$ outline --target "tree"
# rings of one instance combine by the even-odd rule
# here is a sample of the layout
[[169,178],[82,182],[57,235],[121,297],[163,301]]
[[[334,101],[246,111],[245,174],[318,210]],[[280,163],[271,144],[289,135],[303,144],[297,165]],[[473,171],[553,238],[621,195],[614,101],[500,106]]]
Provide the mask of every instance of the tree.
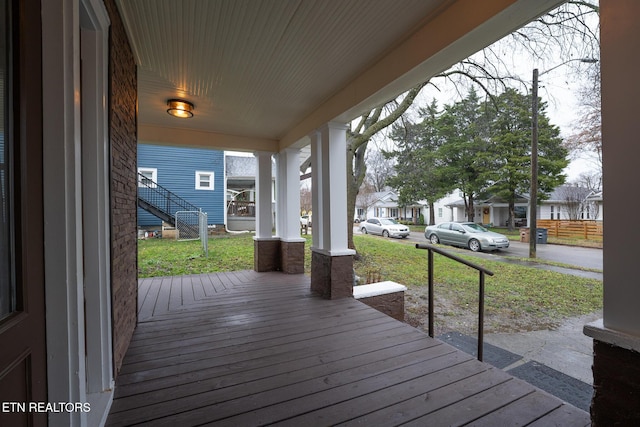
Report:
[[480,102],[477,94],[473,88],[464,99],[452,105],[447,105],[438,122],[438,128],[442,138],[446,141],[438,150],[438,156],[440,160],[444,178],[448,182],[454,183],[454,187],[460,189],[463,195],[467,220],[473,222],[475,218],[475,210],[474,205],[476,196],[486,189],[487,183],[485,176],[488,165],[487,158],[484,154],[488,149],[488,140],[490,119],[480,107]]
[[399,192],[399,204],[404,206],[415,203],[421,200],[426,200],[429,207],[429,215],[428,224],[435,224],[434,202],[443,197],[453,189],[453,183],[446,180],[440,168],[440,162],[437,156],[437,149],[443,144],[437,128],[438,116],[437,104],[434,99],[429,106],[420,110],[421,123],[413,123],[406,117],[394,124],[390,136],[392,140],[396,142],[396,149],[385,152],[385,157],[394,159],[396,163],[395,167],[396,175],[389,180],[389,184]]
[[587,198],[591,192],[587,189],[582,187],[571,185],[566,185],[559,188],[558,191],[560,198],[563,202],[563,208],[569,220],[576,220],[581,219],[582,214],[585,210],[587,205]]
[[602,158],[601,112],[600,79],[599,67],[590,73],[589,77],[580,92],[581,110],[581,116],[575,126],[576,131],[567,138],[565,146],[571,151],[577,154],[590,154],[593,161],[595,171],[593,173],[596,177],[596,181],[602,182],[602,171],[603,167]]
[[[510,230],[514,229],[515,201],[518,193],[528,194],[530,188],[531,168],[531,97],[523,95],[514,89],[508,89],[496,98],[494,103],[485,103],[484,107],[487,111],[487,116],[492,116],[491,125],[491,142],[487,151],[481,154],[490,166],[483,177],[491,184],[488,191],[508,201],[509,211],[508,226]],[[538,124],[539,134],[538,142],[539,160],[538,186],[539,190],[538,199],[542,199],[557,186],[564,183],[566,176],[561,172],[568,164],[566,149],[562,145],[562,140],[559,136],[560,131],[557,127],[550,124],[546,112],[546,103],[539,102]]]
[[[347,214],[350,221],[354,216],[356,196],[366,174],[365,155],[370,138],[378,132],[390,125],[407,111],[422,88],[428,84],[435,86],[447,81],[453,81],[462,92],[467,90],[470,84],[475,85],[487,93],[491,93],[497,88],[505,89],[509,82],[526,86],[529,84],[511,73],[512,65],[505,62],[505,58],[514,56],[516,51],[525,51],[542,63],[546,57],[557,57],[549,53],[559,54],[560,60],[576,57],[598,57],[598,32],[593,30],[587,17],[598,14],[598,7],[595,1],[571,0],[494,44],[456,64],[450,69],[418,85],[400,97],[400,102],[393,100],[364,114],[354,122],[353,128],[348,132],[347,151]],[[473,217],[473,192],[464,196],[468,214]],[[348,246],[355,249],[353,242],[353,229],[348,227]],[[308,169],[310,162],[306,161],[301,167],[303,173]]]
[[301,186],[300,193],[300,206],[301,212],[307,214],[311,212],[312,206],[312,197],[311,190],[306,186]]
[[586,188],[593,192],[598,192],[602,190],[602,175],[601,171],[593,171],[591,172],[584,172],[580,174],[573,184],[579,186]]
[[382,150],[376,149],[369,151],[366,156],[366,179],[374,188],[376,192],[383,191],[388,184],[389,179],[393,176],[393,172],[394,170],[393,165],[384,155]]
[[[360,117],[355,126],[347,131],[347,216],[349,223],[354,219],[356,197],[366,175],[366,167],[365,156],[369,141],[373,135],[389,126],[399,118],[412,104],[418,94],[426,84],[426,82],[413,88],[404,95],[401,102],[393,100]],[[348,247],[354,250],[353,235],[353,228],[348,226]]]
[[361,208],[365,214],[364,218],[358,215],[359,220],[366,220],[366,214],[371,207],[375,204],[377,200],[376,195],[376,190],[373,185],[365,180],[359,190],[357,197],[356,205],[356,209]]

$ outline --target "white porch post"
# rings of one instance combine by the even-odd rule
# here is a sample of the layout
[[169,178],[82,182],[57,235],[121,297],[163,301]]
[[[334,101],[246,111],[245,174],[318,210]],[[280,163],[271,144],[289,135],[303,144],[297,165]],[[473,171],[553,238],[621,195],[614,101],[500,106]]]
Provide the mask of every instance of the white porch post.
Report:
[[257,271],[273,271],[279,269],[279,240],[272,235],[273,226],[272,201],[272,163],[271,159],[272,153],[268,152],[256,152],[254,154],[257,159],[256,190],[256,234],[254,238],[254,269]]
[[640,295],[637,273],[637,253],[633,248],[640,237],[640,231],[629,223],[629,214],[638,210],[640,203],[636,197],[630,197],[627,188],[635,170],[640,149],[637,143],[637,136],[640,132],[640,123],[637,118],[637,105],[640,94],[640,82],[636,75],[640,60],[638,56],[630,53],[640,50],[640,31],[635,18],[640,12],[640,2],[633,0],[600,0],[601,48],[602,141],[607,141],[604,145],[604,189],[607,213],[603,256],[604,266],[604,293],[603,320],[586,326],[585,333],[594,338],[594,394],[591,406],[592,425],[638,425],[640,421],[640,395],[638,386],[640,379],[640,313],[638,306]]
[[295,148],[289,148],[277,154],[277,175],[276,180],[277,184],[276,211],[276,234],[280,239],[280,254],[281,270],[288,273],[304,273],[304,247],[305,239],[300,236],[300,150]]
[[323,215],[321,194],[323,193],[322,183],[319,172],[322,170],[322,150],[321,152],[322,142],[320,131],[315,131],[308,136],[311,140],[311,168],[312,172],[311,176],[312,188],[312,249],[324,249],[324,241],[322,237],[323,223]]
[[312,290],[332,299],[352,296],[353,278],[353,256],[356,252],[348,248],[347,233],[348,225],[346,211],[347,196],[346,183],[346,136],[347,124],[330,122],[321,128],[312,140],[313,170],[313,224],[312,271],[311,284]]

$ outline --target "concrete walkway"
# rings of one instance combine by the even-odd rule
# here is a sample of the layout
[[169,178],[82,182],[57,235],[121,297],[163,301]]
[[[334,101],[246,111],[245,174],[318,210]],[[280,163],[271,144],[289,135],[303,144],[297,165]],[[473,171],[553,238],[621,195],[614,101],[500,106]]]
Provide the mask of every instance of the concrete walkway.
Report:
[[513,365],[505,369],[510,369],[530,361],[538,362],[586,383],[593,384],[593,377],[591,369],[593,358],[593,340],[583,334],[583,326],[602,317],[602,311],[584,316],[566,319],[556,330],[548,330],[506,334],[485,334],[485,342],[522,356],[524,357]]

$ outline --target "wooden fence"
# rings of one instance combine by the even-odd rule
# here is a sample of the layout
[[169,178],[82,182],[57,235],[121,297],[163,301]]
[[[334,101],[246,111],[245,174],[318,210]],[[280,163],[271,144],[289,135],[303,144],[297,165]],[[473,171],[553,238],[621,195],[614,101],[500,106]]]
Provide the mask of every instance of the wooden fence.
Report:
[[547,235],[560,238],[580,238],[590,240],[603,241],[603,225],[602,221],[586,220],[552,220],[548,219],[542,220],[538,219],[537,222],[537,228],[544,228],[548,229]]

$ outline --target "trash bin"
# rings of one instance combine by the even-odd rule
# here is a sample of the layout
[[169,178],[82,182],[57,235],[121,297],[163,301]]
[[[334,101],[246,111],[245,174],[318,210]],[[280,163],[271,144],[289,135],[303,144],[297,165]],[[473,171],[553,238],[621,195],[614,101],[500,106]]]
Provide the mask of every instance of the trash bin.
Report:
[[547,228],[536,228],[537,232],[536,234],[537,236],[536,243],[541,244],[547,244],[548,230]]
[[529,243],[530,239],[530,229],[526,227],[522,227],[524,228],[520,228],[520,242],[527,243]]

